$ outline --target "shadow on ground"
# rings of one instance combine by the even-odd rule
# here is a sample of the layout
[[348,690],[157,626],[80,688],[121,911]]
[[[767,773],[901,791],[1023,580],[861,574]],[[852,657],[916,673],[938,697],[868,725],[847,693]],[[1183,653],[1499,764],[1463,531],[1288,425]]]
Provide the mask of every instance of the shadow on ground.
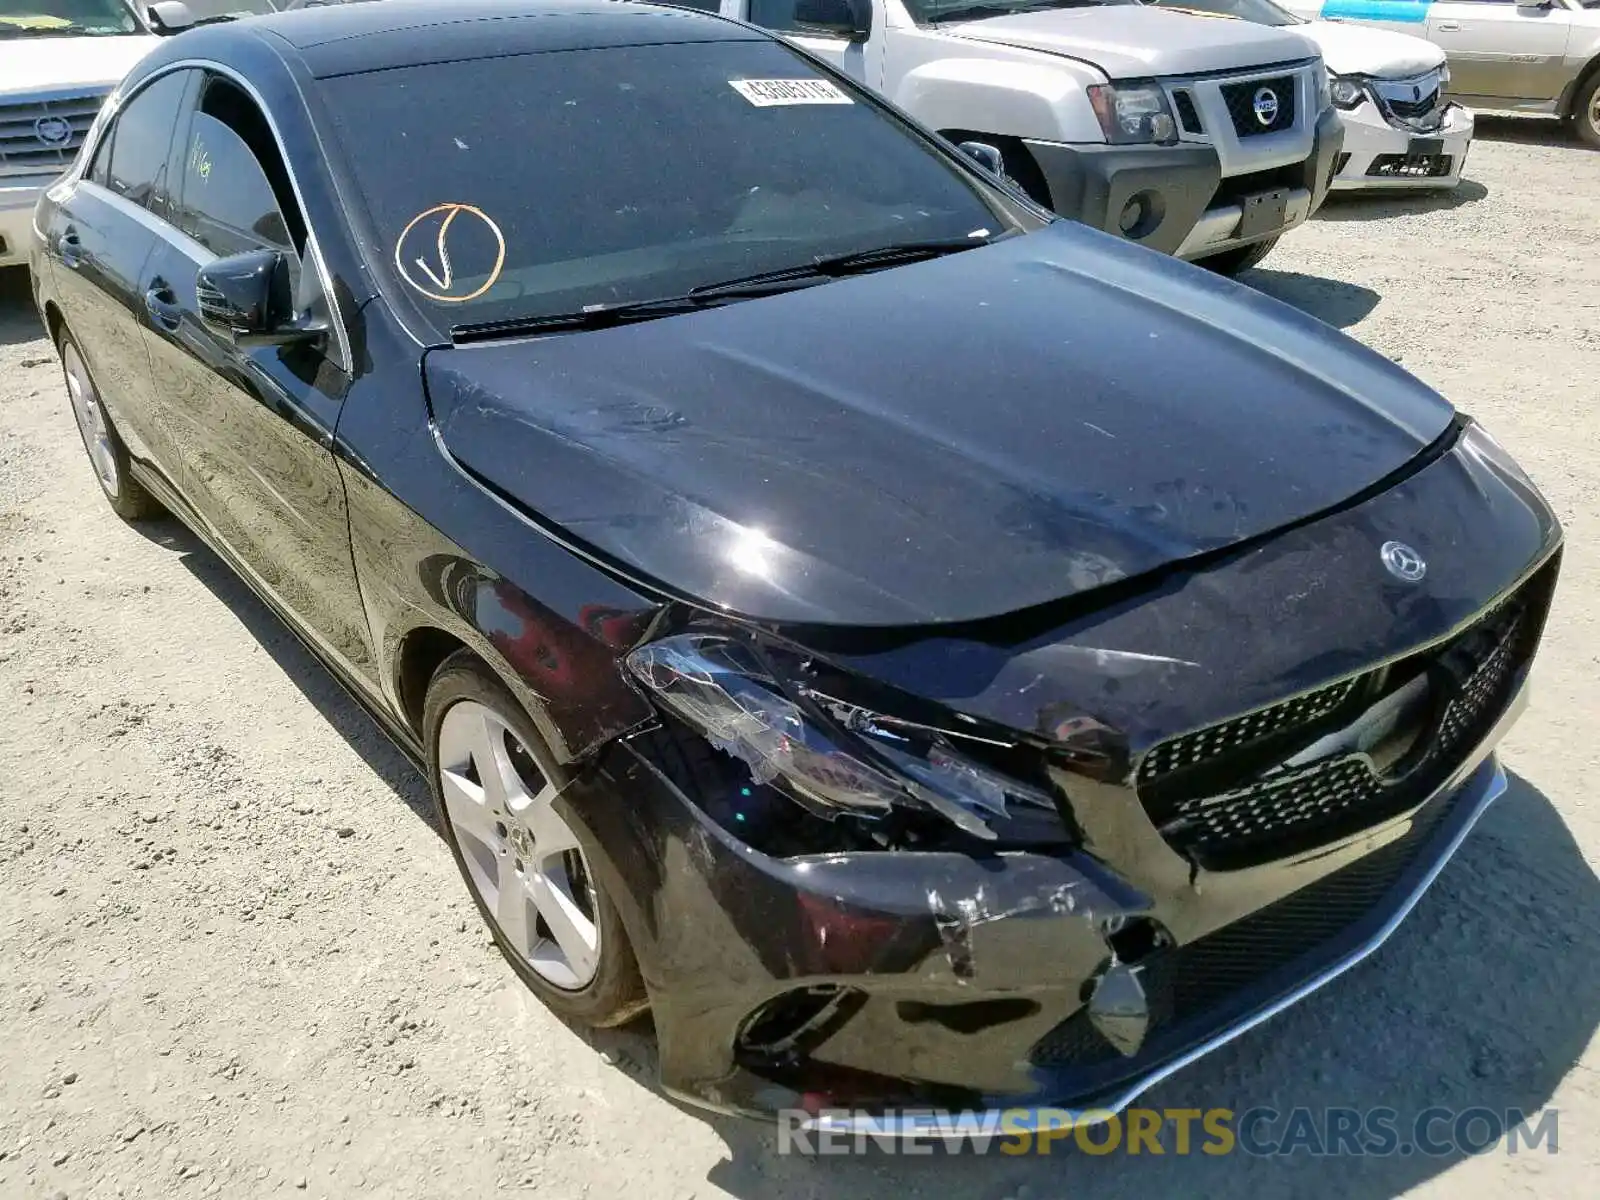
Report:
[[[1401,929],[1376,955],[1298,1006],[1180,1073],[1140,1099],[1151,1108],[1314,1110],[1392,1108],[1401,1145],[1431,1109],[1537,1112],[1580,1058],[1600,1022],[1600,932],[1593,920],[1600,884],[1550,801],[1525,780],[1512,775],[1510,787]],[[934,1153],[911,1159],[875,1150],[845,1158],[778,1156],[775,1133],[757,1124],[717,1121],[730,1156],[710,1173],[710,1182],[743,1200],[777,1197],[877,1200],[885,1195],[982,1200],[1073,1195],[1094,1200],[1147,1200],[1151,1195],[1235,1199],[1269,1186],[1270,1194],[1324,1200],[1389,1200],[1443,1173],[1466,1157],[1466,1151],[1335,1157],[1177,1154],[1170,1129],[1164,1156],[1088,1155],[1063,1142],[1050,1157]],[[608,1049],[644,1054],[647,1040],[612,1033]],[[1448,1118],[1426,1126],[1435,1141],[1453,1125]],[[1543,1144],[1520,1153],[1534,1159],[1550,1151]],[[1283,1134],[1284,1120],[1258,1128]]]
[[1552,117],[1534,117],[1506,114],[1488,114],[1479,112],[1476,117],[1474,138],[1481,141],[1569,148],[1578,153],[1590,152],[1567,123]]
[[1420,191],[1331,194],[1315,215],[1315,220],[1338,222],[1363,221],[1386,221],[1417,214],[1447,211],[1480,202],[1490,194],[1488,188],[1477,180],[1463,179],[1455,188],[1448,191]]
[[1290,304],[1336,328],[1349,328],[1367,316],[1381,299],[1379,293],[1364,286],[1323,277],[1256,267],[1240,275],[1240,281],[1263,293]]
[[265,649],[304,696],[416,816],[436,829],[432,799],[423,776],[376,722],[271,609],[196,534],[174,518],[132,526],[155,544],[178,555],[184,567],[230,609],[260,646]]
[[29,274],[26,268],[0,268],[0,346],[20,344],[43,338],[45,333],[33,304]]

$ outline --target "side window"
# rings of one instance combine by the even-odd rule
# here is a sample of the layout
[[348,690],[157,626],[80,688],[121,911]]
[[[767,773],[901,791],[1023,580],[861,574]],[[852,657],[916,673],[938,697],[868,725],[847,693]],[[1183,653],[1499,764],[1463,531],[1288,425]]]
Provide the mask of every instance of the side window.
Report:
[[188,71],[178,71],[161,77],[132,97],[119,114],[111,131],[109,158],[105,166],[104,184],[113,192],[164,216],[169,151],[181,104],[191,76]]
[[304,250],[305,226],[295,204],[287,172],[265,118],[250,98],[225,80],[209,80],[188,132],[188,144],[181,160],[183,183],[176,223],[186,233],[220,257],[260,248],[277,248],[299,254]]
[[719,13],[721,8],[721,0],[670,0],[670,6],[690,9],[710,13]]
[[799,28],[795,18],[796,0],[750,0],[748,8],[750,23],[768,29],[779,31],[793,31]]
[[774,31],[808,33],[817,36],[833,36],[812,22],[825,23],[850,20],[851,14],[850,5],[844,0],[749,0],[749,22]]
[[108,129],[97,146],[94,157],[84,175],[89,181],[104,186],[108,186],[109,161],[111,156],[112,131]]

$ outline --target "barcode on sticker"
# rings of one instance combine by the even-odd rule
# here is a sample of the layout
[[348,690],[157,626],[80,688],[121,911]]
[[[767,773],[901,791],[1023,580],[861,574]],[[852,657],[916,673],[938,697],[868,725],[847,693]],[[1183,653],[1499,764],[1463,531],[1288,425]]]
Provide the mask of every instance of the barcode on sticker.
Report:
[[753,105],[760,107],[790,105],[829,104],[853,104],[849,96],[831,82],[816,78],[798,78],[794,79],[750,79],[729,81],[731,86]]

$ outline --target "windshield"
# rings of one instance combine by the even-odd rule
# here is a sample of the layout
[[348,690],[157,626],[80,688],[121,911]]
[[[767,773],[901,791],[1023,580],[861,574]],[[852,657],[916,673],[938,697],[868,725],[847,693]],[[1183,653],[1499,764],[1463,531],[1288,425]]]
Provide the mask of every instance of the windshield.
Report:
[[380,248],[373,262],[413,297],[439,333],[455,326],[565,314],[591,307],[681,296],[695,287],[889,245],[997,235],[1017,226],[984,200],[978,182],[881,110],[839,86],[782,43],[762,39],[573,50],[399,68],[327,79],[323,90]]
[[[1198,16],[1231,17],[1266,25],[1280,26],[1302,23],[1300,19],[1268,0],[905,0],[914,19],[923,24],[972,20],[1057,9],[1136,4],[1143,4]],[[1599,4],[1600,0],[1587,0]]]
[[141,31],[130,10],[121,0],[0,0],[0,39],[28,36],[83,36],[132,34]]
[[905,0],[908,10],[915,21],[922,24],[975,20],[1055,9],[1099,7],[1103,0]]

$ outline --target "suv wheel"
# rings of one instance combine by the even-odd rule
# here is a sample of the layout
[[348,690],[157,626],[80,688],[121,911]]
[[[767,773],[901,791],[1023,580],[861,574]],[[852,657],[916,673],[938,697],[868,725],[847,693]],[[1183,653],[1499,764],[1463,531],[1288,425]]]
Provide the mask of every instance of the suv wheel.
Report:
[[81,353],[70,333],[63,330],[58,343],[70,404],[88,456],[103,493],[113,510],[126,521],[138,521],[160,516],[165,511],[158,501],[130,475],[128,452],[105,411]]
[[1579,138],[1589,147],[1600,149],[1600,70],[1596,70],[1581,86],[1572,111],[1573,127]]
[[524,983],[560,1015],[598,1028],[623,1024],[647,1007],[643,984],[618,912],[592,868],[592,839],[559,796],[561,776],[527,713],[487,667],[468,651],[447,658],[435,676],[425,701],[424,724],[430,780],[441,826],[468,888],[499,949]]

